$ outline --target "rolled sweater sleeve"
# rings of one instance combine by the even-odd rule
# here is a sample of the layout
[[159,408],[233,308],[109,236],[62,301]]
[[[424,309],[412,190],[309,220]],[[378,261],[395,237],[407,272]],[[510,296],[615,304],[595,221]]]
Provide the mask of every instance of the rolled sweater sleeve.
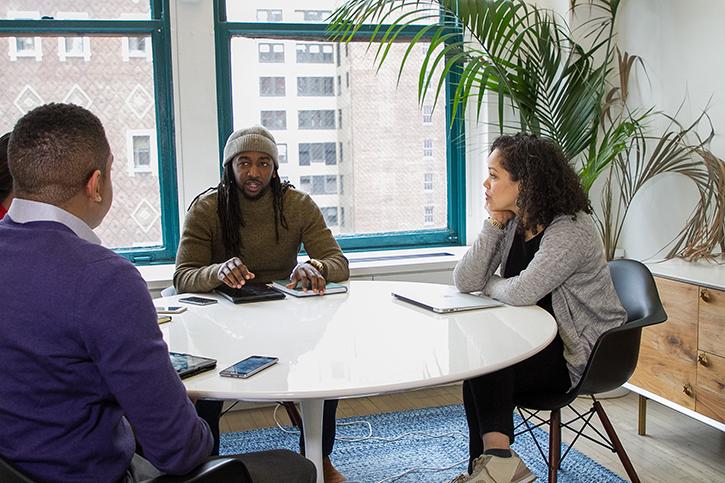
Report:
[[115,258],[89,264],[79,285],[83,288],[76,311],[80,335],[103,380],[130,423],[147,459],[158,469],[169,474],[185,474],[210,456],[213,442],[209,427],[198,417],[182,383],[171,364],[166,344],[156,321],[156,313],[145,283],[136,269],[126,260]]
[[571,222],[566,217],[562,217],[546,228],[541,241],[540,247],[527,267],[517,276],[504,278],[494,275],[488,280],[483,290],[485,294],[511,305],[534,305],[542,298],[564,283],[583,263],[583,259],[590,255],[583,241],[588,239],[588,235],[582,226]]
[[212,252],[213,236],[217,231],[218,217],[213,207],[205,199],[201,199],[192,205],[185,219],[181,238],[176,258],[176,266],[173,278],[174,286],[179,293],[190,292],[209,292],[222,284],[216,276],[221,263],[212,263]]
[[347,258],[343,255],[342,250],[324,221],[324,217],[320,209],[310,197],[305,195],[300,219],[305,220],[302,230],[302,243],[309,256],[322,262],[325,268],[326,281],[337,282],[346,281],[349,277],[349,263]]
[[484,223],[482,229],[474,243],[454,268],[453,277],[455,285],[459,291],[464,292],[481,291],[500,265],[502,257],[502,246],[507,232],[488,223]]

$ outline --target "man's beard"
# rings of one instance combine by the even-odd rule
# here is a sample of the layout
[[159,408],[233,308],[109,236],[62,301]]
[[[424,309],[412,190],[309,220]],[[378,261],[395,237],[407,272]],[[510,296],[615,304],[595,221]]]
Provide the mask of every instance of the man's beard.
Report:
[[242,194],[245,199],[251,201],[255,201],[259,199],[263,196],[269,191],[270,187],[269,183],[268,185],[260,190],[257,194],[252,196],[248,195],[246,191],[243,189],[240,190]]

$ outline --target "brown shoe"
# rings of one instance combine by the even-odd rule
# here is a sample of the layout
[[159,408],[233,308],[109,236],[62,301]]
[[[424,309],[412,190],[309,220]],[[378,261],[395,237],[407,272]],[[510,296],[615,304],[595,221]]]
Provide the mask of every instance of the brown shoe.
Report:
[[334,467],[329,457],[323,457],[323,475],[325,483],[338,483],[343,482],[348,480]]

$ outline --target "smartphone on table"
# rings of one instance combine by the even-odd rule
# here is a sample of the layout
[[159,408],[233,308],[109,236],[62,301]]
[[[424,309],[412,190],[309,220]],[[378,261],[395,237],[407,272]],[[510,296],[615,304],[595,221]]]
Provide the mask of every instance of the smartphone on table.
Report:
[[219,372],[221,376],[245,379],[277,363],[279,359],[276,357],[263,356],[253,355]]
[[218,301],[215,299],[208,298],[195,296],[189,296],[191,297],[178,298],[178,302],[196,305],[207,305],[216,304]]
[[157,314],[179,314],[187,310],[187,308],[183,306],[157,306],[156,308]]

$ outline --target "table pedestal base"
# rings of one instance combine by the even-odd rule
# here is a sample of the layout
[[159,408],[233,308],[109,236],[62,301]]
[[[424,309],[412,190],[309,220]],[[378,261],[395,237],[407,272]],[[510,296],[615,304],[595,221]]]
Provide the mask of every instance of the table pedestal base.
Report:
[[317,483],[324,483],[322,457],[322,439],[323,399],[312,399],[300,401],[301,409],[301,414],[303,422],[305,450],[305,456],[314,463],[317,471]]

